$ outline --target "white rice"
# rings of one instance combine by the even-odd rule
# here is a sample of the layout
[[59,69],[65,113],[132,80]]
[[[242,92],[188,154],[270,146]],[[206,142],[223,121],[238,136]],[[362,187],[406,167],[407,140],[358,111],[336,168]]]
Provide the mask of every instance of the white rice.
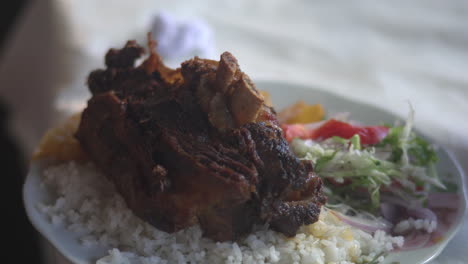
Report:
[[44,173],[43,181],[45,185],[57,194],[57,198],[53,204],[39,206],[40,210],[49,216],[53,224],[64,225],[73,231],[83,234],[81,241],[86,248],[100,243],[112,248],[107,255],[96,261],[97,264],[138,264],[189,263],[319,263],[345,264],[350,263],[365,263],[377,258],[379,262],[384,260],[381,254],[403,245],[403,237],[391,237],[381,230],[372,235],[344,224],[332,214],[322,210],[319,221],[311,225],[303,227],[295,238],[288,238],[265,227],[257,227],[253,233],[237,242],[215,242],[202,236],[201,230],[197,225],[171,235],[159,230],[139,219],[127,208],[125,202],[115,191],[111,183],[106,180],[104,176],[99,174],[92,164],[80,164],[73,161],[48,168]]
[[413,230],[422,230],[425,232],[430,233],[434,232],[437,227],[437,221],[430,220],[426,219],[420,219],[408,218],[408,219],[400,221],[400,222],[396,224],[393,230],[396,234],[404,234]]

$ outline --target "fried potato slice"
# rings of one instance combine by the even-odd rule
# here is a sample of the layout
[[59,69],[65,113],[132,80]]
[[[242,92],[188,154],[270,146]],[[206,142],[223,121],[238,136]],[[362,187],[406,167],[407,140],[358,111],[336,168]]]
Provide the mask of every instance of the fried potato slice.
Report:
[[47,131],[41,140],[37,149],[33,156],[33,160],[46,159],[57,161],[72,161],[70,160],[82,161],[87,159],[78,142],[74,135],[78,128],[81,117],[81,112],[73,115],[61,124]]
[[299,124],[304,124],[308,123],[317,122],[323,119],[325,115],[324,107],[320,104],[316,104],[310,105],[302,101],[299,101],[294,104],[284,109],[278,114],[278,118],[281,123],[292,124],[301,123]]

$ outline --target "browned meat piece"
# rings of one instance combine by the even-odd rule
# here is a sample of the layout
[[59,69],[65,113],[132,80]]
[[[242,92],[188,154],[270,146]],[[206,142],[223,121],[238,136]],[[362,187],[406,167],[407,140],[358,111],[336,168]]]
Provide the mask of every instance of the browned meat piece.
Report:
[[163,65],[158,55],[152,51],[148,59],[139,66],[134,68],[134,62],[142,52],[142,48],[130,41],[122,50],[110,50],[106,56],[107,69],[94,71],[89,75],[88,84],[93,95],[83,113],[79,129],[76,135],[86,153],[114,184],[134,213],[161,230],[173,232],[197,223],[201,225],[204,235],[219,241],[234,240],[250,231],[254,224],[270,223],[271,228],[292,237],[301,225],[316,222],[325,198],[321,191],[322,181],[314,174],[311,163],[298,160],[291,152],[278,125],[274,110],[264,104],[262,96],[248,77],[239,69],[236,59],[229,53],[222,53],[220,62],[195,58],[182,64],[181,69],[171,70]]

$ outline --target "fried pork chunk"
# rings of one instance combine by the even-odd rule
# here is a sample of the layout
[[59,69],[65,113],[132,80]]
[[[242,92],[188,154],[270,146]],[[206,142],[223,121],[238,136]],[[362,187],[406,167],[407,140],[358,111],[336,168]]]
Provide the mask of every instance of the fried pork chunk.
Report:
[[257,224],[269,224],[270,228],[293,237],[300,226],[317,221],[321,205],[326,201],[321,191],[322,181],[314,174],[312,166],[308,161],[300,161],[292,154],[279,126],[273,109],[265,105],[263,98],[247,75],[240,70],[236,59],[228,52],[223,53],[218,61],[195,58],[183,63],[179,69],[173,70],[166,67],[154,50],[154,43],[150,43],[150,55],[141,65],[134,67],[135,62],[145,50],[133,41],[129,41],[123,49],[111,49],[107,54],[105,60],[107,68],[94,71],[89,75],[88,86],[93,95],[84,111],[76,136],[85,152],[115,186],[133,212],[138,216],[161,230],[173,232],[199,223],[205,236],[219,241],[234,240],[247,233]]

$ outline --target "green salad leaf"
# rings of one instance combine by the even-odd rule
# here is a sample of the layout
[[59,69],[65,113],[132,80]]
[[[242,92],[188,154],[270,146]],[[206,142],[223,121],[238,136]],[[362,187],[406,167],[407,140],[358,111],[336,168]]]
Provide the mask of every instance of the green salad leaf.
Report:
[[385,192],[389,192],[400,197],[405,200],[423,200],[424,196],[420,194],[420,189],[426,189],[431,186],[441,189],[445,189],[445,185],[439,180],[435,167],[438,158],[434,149],[430,143],[415,134],[412,130],[413,117],[414,113],[412,109],[405,125],[391,127],[385,138],[379,143],[373,146],[361,145],[360,136],[356,134],[348,140],[337,136],[318,142],[310,140],[295,139],[291,144],[292,149],[300,158],[311,160],[315,163],[315,169],[319,176],[325,179],[326,184],[331,194],[332,200],[346,202],[367,210],[374,211],[380,206],[382,188],[385,187]]

